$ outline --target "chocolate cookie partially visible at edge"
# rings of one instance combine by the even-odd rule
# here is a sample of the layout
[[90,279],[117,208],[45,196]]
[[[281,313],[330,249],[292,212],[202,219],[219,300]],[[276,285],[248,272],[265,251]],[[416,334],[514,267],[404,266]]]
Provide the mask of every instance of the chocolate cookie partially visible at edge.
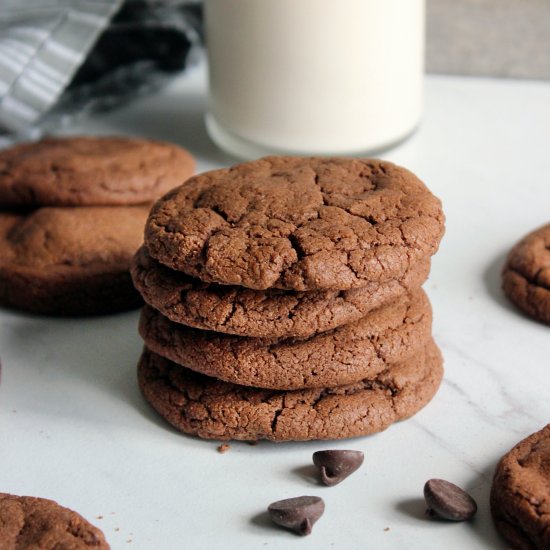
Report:
[[7,550],[24,550],[28,549],[61,550],[109,550],[110,546],[106,541],[102,532],[77,513],[50,500],[36,497],[9,495],[5,493],[0,493],[0,548]]
[[268,157],[196,176],[158,201],[152,211],[146,227],[145,244],[151,256],[167,266],[205,281],[244,286],[255,289],[280,288],[300,291],[326,289],[344,290],[364,286],[372,282],[401,281],[411,264],[436,252],[444,230],[444,219],[440,202],[417,177],[407,170],[387,162],[371,160],[282,157]]
[[424,291],[418,290],[413,294],[405,296],[370,313],[362,319],[306,339],[269,340],[228,335],[194,329],[173,323],[148,306],[143,309],[139,329],[147,347],[152,351],[179,364],[206,375],[237,384],[262,388],[280,389],[317,388],[353,383],[365,378],[371,378],[387,368],[388,364],[407,358],[423,348],[431,336],[432,313],[429,301]]
[[406,294],[409,290],[417,288],[428,278],[431,260],[427,257],[418,264],[411,264],[402,281],[391,281],[384,283],[370,283],[366,286],[345,291],[329,290],[305,292],[288,291],[273,289],[262,291],[233,286],[204,283],[199,280],[168,268],[149,256],[143,246],[134,257],[131,270],[134,284],[146,302],[173,321],[200,329],[251,337],[280,338],[305,338],[360,319],[369,312]]
[[490,501],[493,518],[497,528],[515,550],[540,550],[550,548],[550,424],[541,430],[531,435],[519,443],[502,458],[496,469],[492,485]]
[[47,138],[37,142],[22,143],[0,151],[0,204],[1,208],[49,206],[116,205],[141,204],[151,202],[173,188],[181,184],[194,173],[195,163],[191,155],[185,150],[173,144],[128,137],[105,137],[79,136]]
[[355,384],[331,388],[289,391],[264,390],[231,384],[195,373],[145,349],[138,365],[139,385],[145,398],[159,414],[180,431],[207,439],[230,440],[249,440],[298,441],[320,439],[340,439],[366,435],[381,431],[396,421],[412,416],[427,404],[437,391],[443,374],[441,354],[432,339],[425,349],[406,361],[391,366],[371,380],[364,380]]
[[503,290],[507,296],[514,304],[528,315],[550,325],[550,223],[532,232],[525,237],[511,249],[502,273]]
[[0,305],[37,313],[56,315],[88,315],[108,313],[138,307],[142,299],[133,286],[129,271],[131,258],[141,243],[143,228],[150,206],[114,206],[110,207],[85,207],[41,208],[28,214],[0,213]]

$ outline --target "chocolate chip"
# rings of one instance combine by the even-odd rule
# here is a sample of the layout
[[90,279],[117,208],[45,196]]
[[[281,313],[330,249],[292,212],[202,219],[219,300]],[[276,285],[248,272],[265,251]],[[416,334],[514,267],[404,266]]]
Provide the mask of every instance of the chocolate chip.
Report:
[[363,452],[351,450],[328,450],[324,451],[318,451],[313,454],[313,463],[320,469],[322,482],[328,486],[333,486],[339,483],[355,471],[362,465],[364,458]]
[[474,499],[466,492],[459,487],[447,481],[439,479],[431,479],[424,485],[424,497],[428,508],[427,512],[430,517],[455,521],[462,521],[467,520],[474,516],[477,510],[477,505]]
[[320,497],[312,496],[302,496],[278,501],[269,505],[268,511],[273,522],[277,524],[290,529],[301,535],[306,535],[310,534],[314,523],[320,518],[324,511],[325,506],[323,501]]

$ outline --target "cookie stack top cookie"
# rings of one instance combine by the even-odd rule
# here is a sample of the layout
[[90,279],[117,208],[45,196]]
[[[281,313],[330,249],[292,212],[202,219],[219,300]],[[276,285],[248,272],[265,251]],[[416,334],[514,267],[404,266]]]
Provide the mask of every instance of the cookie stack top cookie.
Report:
[[328,289],[344,290],[403,278],[409,266],[435,253],[444,232],[444,219],[440,202],[417,177],[407,170],[387,162],[370,160],[268,157],[231,168],[209,172],[195,177],[169,193],[155,204],[146,226],[145,244],[150,255],[164,265],[205,281],[228,285],[238,285],[259,290],[274,288],[301,291]]
[[126,205],[150,203],[192,175],[195,165],[194,160],[188,152],[173,144],[128,137],[109,137],[77,136],[73,137],[50,137],[37,142],[20,144],[0,152],[0,205],[3,209],[16,207]]

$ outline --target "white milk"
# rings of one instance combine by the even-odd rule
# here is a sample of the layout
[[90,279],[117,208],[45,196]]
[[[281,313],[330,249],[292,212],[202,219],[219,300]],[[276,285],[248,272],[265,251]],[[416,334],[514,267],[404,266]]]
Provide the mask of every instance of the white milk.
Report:
[[424,49],[424,0],[205,0],[210,85],[207,121],[208,133],[219,146],[238,157],[252,158],[268,153],[311,154],[359,154],[389,146],[401,140],[413,131],[419,120],[421,108]]

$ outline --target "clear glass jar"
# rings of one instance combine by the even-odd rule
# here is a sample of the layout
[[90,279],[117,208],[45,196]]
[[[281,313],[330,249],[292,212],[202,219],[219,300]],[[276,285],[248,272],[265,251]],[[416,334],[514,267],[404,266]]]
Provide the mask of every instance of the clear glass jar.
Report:
[[242,158],[254,158],[265,154],[346,155],[363,154],[391,146],[407,137],[420,121],[424,62],[424,34],[425,0],[205,0],[205,13],[209,67],[209,95],[206,122],[209,135],[223,150]]

